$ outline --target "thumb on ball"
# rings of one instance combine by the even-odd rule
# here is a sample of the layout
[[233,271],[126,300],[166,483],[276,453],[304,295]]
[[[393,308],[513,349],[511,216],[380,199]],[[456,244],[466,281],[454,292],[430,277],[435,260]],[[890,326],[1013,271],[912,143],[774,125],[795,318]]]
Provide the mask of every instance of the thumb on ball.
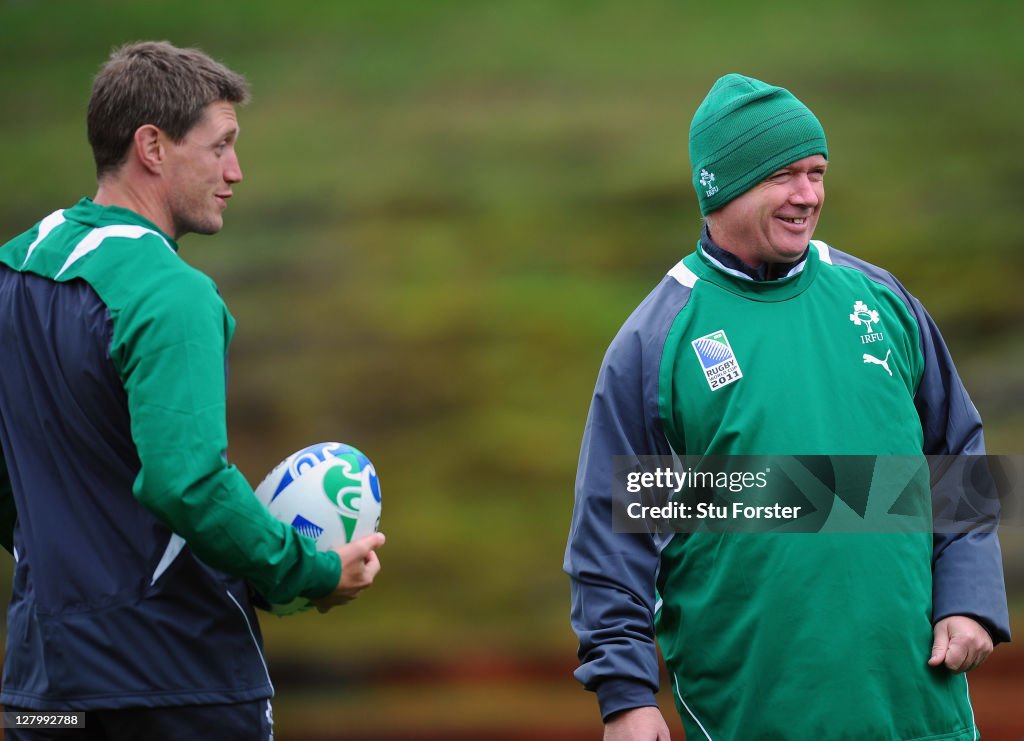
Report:
[[356,541],[356,542],[364,552],[368,553],[377,549],[384,545],[386,539],[384,534],[380,532],[374,532]]

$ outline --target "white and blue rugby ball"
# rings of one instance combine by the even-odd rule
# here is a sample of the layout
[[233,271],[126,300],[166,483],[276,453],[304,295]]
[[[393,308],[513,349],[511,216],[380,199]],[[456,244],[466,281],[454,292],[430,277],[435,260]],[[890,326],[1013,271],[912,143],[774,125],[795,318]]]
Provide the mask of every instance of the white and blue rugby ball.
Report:
[[[325,442],[309,446],[291,455],[275,467],[255,490],[256,496],[276,518],[292,526],[300,533],[316,540],[318,550],[328,550],[377,531],[379,527],[381,511],[381,495],[379,482],[374,466],[361,451],[345,443]],[[271,612],[278,615],[288,615],[311,609],[312,603],[304,597],[299,597],[286,605],[271,604]]]

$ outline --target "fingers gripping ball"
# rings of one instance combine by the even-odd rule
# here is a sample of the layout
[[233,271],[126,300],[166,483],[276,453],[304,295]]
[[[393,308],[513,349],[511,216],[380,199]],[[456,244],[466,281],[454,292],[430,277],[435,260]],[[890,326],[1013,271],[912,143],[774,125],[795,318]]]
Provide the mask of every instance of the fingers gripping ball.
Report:
[[[291,455],[272,470],[255,490],[256,495],[276,518],[291,525],[301,534],[316,539],[318,550],[328,550],[377,531],[379,527],[381,510],[381,491],[374,466],[364,454],[354,447],[339,442],[326,442],[312,445]],[[304,597],[299,597],[286,605],[271,604],[271,612],[278,615],[288,615],[311,609],[312,603]]]

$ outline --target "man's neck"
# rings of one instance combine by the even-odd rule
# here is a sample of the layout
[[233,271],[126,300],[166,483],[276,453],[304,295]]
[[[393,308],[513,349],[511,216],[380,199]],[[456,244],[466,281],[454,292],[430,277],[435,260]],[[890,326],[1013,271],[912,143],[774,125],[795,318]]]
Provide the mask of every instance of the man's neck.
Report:
[[177,239],[170,216],[166,209],[156,206],[162,201],[146,187],[135,187],[125,179],[109,177],[100,180],[97,192],[93,200],[99,206],[116,206],[133,211],[151,222],[167,235]]
[[700,241],[705,253],[728,269],[739,272],[754,281],[771,281],[789,276],[806,258],[806,251],[800,259],[791,263],[762,263],[756,267],[752,267],[728,250],[715,243],[710,234],[707,224],[704,224],[702,231]]

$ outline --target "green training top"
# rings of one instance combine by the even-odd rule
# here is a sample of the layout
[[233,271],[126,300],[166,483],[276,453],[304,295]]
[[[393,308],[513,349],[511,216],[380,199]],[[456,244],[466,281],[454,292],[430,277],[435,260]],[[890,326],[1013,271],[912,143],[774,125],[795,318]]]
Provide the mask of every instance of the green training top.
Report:
[[[657,624],[659,643],[671,674],[673,693],[691,738],[782,738],[973,739],[974,727],[964,676],[927,666],[932,640],[932,537],[930,533],[703,533],[677,534],[662,552],[657,591],[663,598]],[[755,282],[726,273],[712,265],[701,250],[683,261],[695,278],[690,299],[670,327],[662,357],[659,402],[667,438],[675,451],[707,454],[921,456],[923,429],[913,400],[924,369],[917,323],[905,303],[889,288],[866,278],[860,270],[824,263],[813,247],[801,273],[775,281]],[[737,366],[724,376],[706,371],[694,342],[723,339]],[[918,508],[930,513],[929,481],[918,476],[916,482],[876,482],[876,486],[915,486]]]
[[335,552],[317,552],[315,542],[270,515],[239,470],[227,461],[225,356],[236,324],[210,278],[185,263],[177,253],[177,244],[153,224],[132,211],[117,207],[102,207],[85,198],[71,208],[56,212],[0,250],[0,265],[58,282],[85,281],[96,293],[109,314],[110,334],[109,356],[127,399],[131,438],[139,461],[132,489],[135,499],[180,537],[207,564],[246,581],[273,603],[283,603],[299,595],[317,598],[333,592],[340,577],[341,561]]

